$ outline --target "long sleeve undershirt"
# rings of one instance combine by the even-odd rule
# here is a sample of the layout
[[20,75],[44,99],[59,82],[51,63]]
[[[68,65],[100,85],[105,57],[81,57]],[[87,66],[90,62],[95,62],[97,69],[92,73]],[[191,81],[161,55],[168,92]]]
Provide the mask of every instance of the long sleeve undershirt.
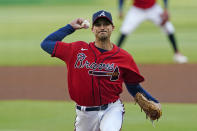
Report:
[[52,54],[56,43],[57,41],[61,41],[68,35],[74,32],[76,30],[69,24],[67,25],[66,26],[61,28],[48,36],[43,40],[41,44],[41,48],[45,51],[50,54]]
[[159,101],[157,100],[149,94],[146,90],[142,88],[140,84],[129,84],[125,83],[126,85],[126,87],[129,93],[134,97],[135,97],[135,95],[139,92],[143,94],[148,100],[151,100],[157,103],[159,103]]

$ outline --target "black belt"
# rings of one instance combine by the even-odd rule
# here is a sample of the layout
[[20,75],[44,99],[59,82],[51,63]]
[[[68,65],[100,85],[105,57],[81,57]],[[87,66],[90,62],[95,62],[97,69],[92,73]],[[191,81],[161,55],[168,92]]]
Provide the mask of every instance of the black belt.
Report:
[[83,108],[82,106],[77,105],[76,108],[81,111],[84,111],[82,110],[87,111],[97,111],[104,110],[108,108],[108,104],[105,105],[93,107],[87,107]]

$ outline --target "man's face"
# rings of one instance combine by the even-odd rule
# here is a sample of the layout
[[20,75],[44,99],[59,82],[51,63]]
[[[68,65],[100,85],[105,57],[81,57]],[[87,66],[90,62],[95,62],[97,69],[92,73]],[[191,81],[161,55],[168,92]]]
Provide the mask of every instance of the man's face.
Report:
[[95,21],[92,28],[92,32],[94,33],[96,38],[100,39],[102,41],[107,39],[110,38],[112,32],[114,28],[114,26],[105,18],[99,18],[99,19]]

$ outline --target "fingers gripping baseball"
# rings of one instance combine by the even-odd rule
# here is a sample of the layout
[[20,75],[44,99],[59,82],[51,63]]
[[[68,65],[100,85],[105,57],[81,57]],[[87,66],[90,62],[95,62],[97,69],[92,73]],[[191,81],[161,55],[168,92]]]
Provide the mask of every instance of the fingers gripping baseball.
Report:
[[75,29],[81,29],[82,27],[82,25],[81,25],[84,20],[83,18],[78,18],[74,20],[69,24]]
[[82,18],[78,18],[74,20],[69,24],[75,29],[80,29],[85,28],[85,29],[89,28],[90,24],[87,20],[85,20]]
[[81,24],[83,28],[87,29],[88,27],[89,29],[90,24],[88,20],[84,20],[82,24]]

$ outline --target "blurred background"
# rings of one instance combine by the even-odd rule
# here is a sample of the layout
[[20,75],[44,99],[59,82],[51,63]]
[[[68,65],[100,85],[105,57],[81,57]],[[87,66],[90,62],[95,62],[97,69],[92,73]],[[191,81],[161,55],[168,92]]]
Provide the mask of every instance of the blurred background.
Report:
[[[40,44],[46,36],[69,23],[74,19],[80,17],[87,19],[91,22],[92,14],[97,11],[103,9],[112,13],[115,29],[112,35],[112,42],[116,44],[120,33],[119,30],[123,20],[118,19],[118,0],[29,0],[0,0],[0,131],[65,131],[74,130],[75,110],[75,105],[68,96],[67,85],[66,67],[64,63],[56,58],[52,58],[40,48]],[[128,95],[127,92],[123,92],[122,98],[125,102],[126,113],[122,130],[125,131],[135,130],[146,131],[164,131],[168,130],[179,131],[197,131],[197,112],[197,97],[196,92],[197,83],[196,79],[197,69],[197,36],[197,4],[196,0],[169,0],[169,5],[170,19],[175,26],[178,45],[182,53],[188,57],[189,61],[187,64],[175,64],[172,59],[173,53],[169,43],[165,36],[156,26],[149,22],[145,22],[133,33],[128,37],[122,48],[131,53],[139,67],[141,73],[145,76],[146,80],[143,85],[152,95],[156,97],[162,102],[163,116],[159,122],[156,122],[156,128],[152,127],[151,122],[145,119],[145,114],[140,112],[139,106],[133,104],[133,98]],[[94,36],[89,28],[88,30],[79,30],[65,38],[64,41],[69,42],[81,40],[88,42],[94,41]],[[126,0],[124,12],[126,14],[132,2],[130,0]],[[163,8],[163,0],[158,0],[158,2]]]

